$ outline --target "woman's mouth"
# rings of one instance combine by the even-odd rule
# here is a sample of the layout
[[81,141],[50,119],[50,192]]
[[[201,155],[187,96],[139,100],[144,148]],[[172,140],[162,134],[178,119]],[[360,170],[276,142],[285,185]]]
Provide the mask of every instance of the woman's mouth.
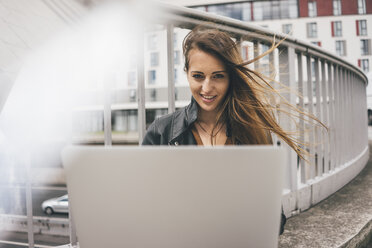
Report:
[[200,94],[201,97],[204,102],[208,103],[212,102],[216,99],[217,95],[206,95]]

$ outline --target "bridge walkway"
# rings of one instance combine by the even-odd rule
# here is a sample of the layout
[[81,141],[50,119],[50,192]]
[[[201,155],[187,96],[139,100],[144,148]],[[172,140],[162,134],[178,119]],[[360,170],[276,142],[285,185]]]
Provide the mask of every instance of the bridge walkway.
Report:
[[295,248],[305,247],[350,248],[348,247],[368,248],[372,248],[372,127],[368,129],[369,136],[370,158],[365,168],[361,171],[359,175],[344,187],[330,197],[309,209],[288,219],[286,224],[284,233],[280,236],[279,243],[279,248],[297,247]]

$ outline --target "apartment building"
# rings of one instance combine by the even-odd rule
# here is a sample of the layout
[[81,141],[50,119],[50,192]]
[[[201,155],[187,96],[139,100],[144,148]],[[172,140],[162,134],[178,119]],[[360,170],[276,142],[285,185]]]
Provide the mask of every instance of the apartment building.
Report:
[[[185,6],[192,8],[233,18],[240,20],[257,24],[277,32],[287,33],[299,39],[308,41],[327,50],[332,52],[358,66],[362,70],[367,73],[371,70],[370,66],[372,55],[371,47],[372,27],[372,0],[276,0],[274,1],[203,1],[196,1],[192,4],[184,1]],[[183,4],[181,0],[177,4]]]

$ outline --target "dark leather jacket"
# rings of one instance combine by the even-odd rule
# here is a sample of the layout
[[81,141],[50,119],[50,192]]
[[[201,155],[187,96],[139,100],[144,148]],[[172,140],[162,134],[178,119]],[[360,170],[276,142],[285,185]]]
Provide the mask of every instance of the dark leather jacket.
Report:
[[[192,97],[191,103],[187,106],[172,113],[161,117],[156,119],[149,127],[143,140],[142,145],[176,145],[174,146],[183,145],[195,145],[197,144],[193,135],[191,131],[192,124],[196,121],[197,117],[198,109],[196,101]],[[286,217],[284,214],[282,209],[281,219],[280,234],[282,234],[284,230],[284,226],[286,222]],[[227,137],[230,137],[230,131],[227,127],[226,132]]]
[[198,109],[196,101],[192,97],[191,103],[187,106],[174,112],[175,113],[168,114],[157,119],[150,125],[143,140],[142,145],[197,145],[193,135],[191,131],[192,124],[196,121],[197,117]]

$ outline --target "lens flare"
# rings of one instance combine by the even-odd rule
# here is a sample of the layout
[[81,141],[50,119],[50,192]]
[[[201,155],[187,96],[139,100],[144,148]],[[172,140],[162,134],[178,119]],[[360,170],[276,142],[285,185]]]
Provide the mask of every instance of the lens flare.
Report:
[[[15,81],[14,85],[0,114],[0,158],[1,184],[13,187],[16,183],[23,189],[27,178],[39,178],[32,184],[50,183],[51,176],[47,173],[43,176],[42,171],[48,171],[39,169],[33,158],[34,153],[50,158],[36,161],[42,164],[52,160],[59,160],[59,153],[50,153],[51,150],[60,149],[63,145],[71,142],[73,137],[73,115],[77,109],[93,105],[103,105],[102,96],[103,92],[112,90],[123,81],[123,74],[127,72],[131,61],[136,58],[137,44],[144,44],[137,40],[142,39],[145,28],[145,19],[149,18],[149,13],[145,11],[147,2],[141,1],[111,1],[92,10],[75,25],[66,27],[63,31],[27,56]],[[16,199],[8,200],[10,190],[0,187],[0,213],[25,215],[24,190],[18,190]],[[31,164],[31,175],[26,175],[25,164]],[[30,159],[24,159],[28,153]],[[11,204],[10,208],[3,206]]]

